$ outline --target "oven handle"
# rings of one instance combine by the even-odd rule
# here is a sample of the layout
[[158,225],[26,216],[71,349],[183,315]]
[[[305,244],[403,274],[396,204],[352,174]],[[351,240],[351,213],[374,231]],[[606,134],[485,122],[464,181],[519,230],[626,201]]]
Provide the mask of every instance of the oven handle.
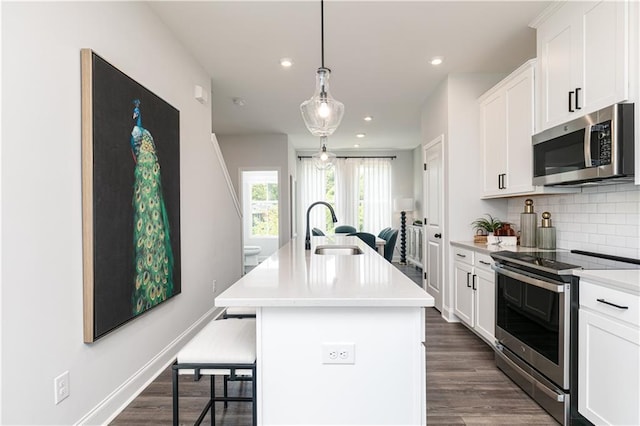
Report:
[[515,271],[503,265],[493,265],[492,268],[495,272],[538,287],[557,293],[564,293],[564,283],[559,281],[547,280],[543,280],[530,276],[529,275],[519,271]]
[[[510,367],[515,369],[521,376],[525,378],[537,388],[540,391],[547,395],[550,398],[558,402],[565,402],[565,395],[557,393],[541,384],[532,376],[505,355],[501,355],[503,360],[507,361]],[[496,341],[496,350],[504,354],[503,345],[498,341]]]

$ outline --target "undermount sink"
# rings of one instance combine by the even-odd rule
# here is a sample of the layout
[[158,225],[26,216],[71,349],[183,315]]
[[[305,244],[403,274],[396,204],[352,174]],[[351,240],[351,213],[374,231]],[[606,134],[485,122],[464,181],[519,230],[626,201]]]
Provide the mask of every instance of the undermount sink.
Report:
[[313,253],[320,255],[358,255],[363,254],[363,251],[356,245],[318,245]]

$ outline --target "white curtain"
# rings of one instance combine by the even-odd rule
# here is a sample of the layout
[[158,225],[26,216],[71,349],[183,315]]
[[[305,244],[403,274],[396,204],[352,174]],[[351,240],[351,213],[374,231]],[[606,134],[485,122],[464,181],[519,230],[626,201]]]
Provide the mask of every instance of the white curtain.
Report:
[[[301,159],[298,170],[298,180],[299,220],[300,228],[302,233],[306,232],[306,213],[309,206],[316,201],[326,201],[326,185],[325,172],[316,168],[312,159]],[[313,209],[310,213],[309,227],[311,234],[311,229],[315,227],[321,229],[324,233],[326,230],[326,208],[321,206]]]
[[[351,225],[362,231],[369,232],[377,235],[381,229],[392,226],[391,179],[391,160],[374,158],[354,159],[339,159],[334,166],[335,189],[335,208],[338,224]],[[326,197],[327,189],[325,171],[317,169],[311,159],[302,159],[299,164],[298,175],[299,224],[301,224],[301,231],[305,232],[307,208],[315,201],[328,201]],[[315,227],[326,233],[326,208],[315,208],[311,211],[309,223],[310,229]],[[360,229],[359,210],[360,202],[363,210],[362,225]],[[359,199],[362,190],[363,200]]]
[[335,165],[335,195],[336,215],[338,219],[337,225],[350,225],[358,228],[359,223],[358,216],[359,188],[359,172],[358,168],[360,160],[354,159],[337,159]]
[[381,229],[392,226],[391,184],[391,168],[390,159],[367,158],[362,160],[360,167],[360,171],[363,176],[363,204],[364,208],[363,227],[363,231],[372,233],[377,235]]

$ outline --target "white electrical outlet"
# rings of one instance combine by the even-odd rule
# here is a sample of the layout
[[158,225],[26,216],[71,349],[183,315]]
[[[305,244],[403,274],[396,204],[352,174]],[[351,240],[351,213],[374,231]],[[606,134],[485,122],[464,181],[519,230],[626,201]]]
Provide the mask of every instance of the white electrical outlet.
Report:
[[355,343],[324,343],[321,345],[322,355],[322,364],[355,364]]
[[212,282],[212,290],[215,295],[216,287],[216,281],[215,278]]
[[54,379],[54,403],[58,404],[69,396],[70,392],[69,372],[66,371]]

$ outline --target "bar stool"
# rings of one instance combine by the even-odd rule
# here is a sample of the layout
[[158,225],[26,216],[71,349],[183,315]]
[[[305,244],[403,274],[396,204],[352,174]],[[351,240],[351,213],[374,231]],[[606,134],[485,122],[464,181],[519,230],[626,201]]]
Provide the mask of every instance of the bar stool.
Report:
[[[204,375],[211,376],[210,398],[207,404],[196,421],[196,425],[200,424],[210,409],[211,415],[211,424],[215,426],[215,402],[221,401],[225,403],[225,408],[228,401],[244,401],[253,403],[252,411],[253,425],[257,425],[256,394],[256,328],[255,319],[241,319],[213,320],[192,338],[179,352],[176,360],[172,367],[173,371],[173,426],[179,426],[179,396],[178,379],[179,375],[193,375],[196,382]],[[227,381],[250,381],[252,385],[252,397],[228,397],[226,387]],[[216,397],[214,388],[216,375],[225,376],[225,389],[224,396]]]

